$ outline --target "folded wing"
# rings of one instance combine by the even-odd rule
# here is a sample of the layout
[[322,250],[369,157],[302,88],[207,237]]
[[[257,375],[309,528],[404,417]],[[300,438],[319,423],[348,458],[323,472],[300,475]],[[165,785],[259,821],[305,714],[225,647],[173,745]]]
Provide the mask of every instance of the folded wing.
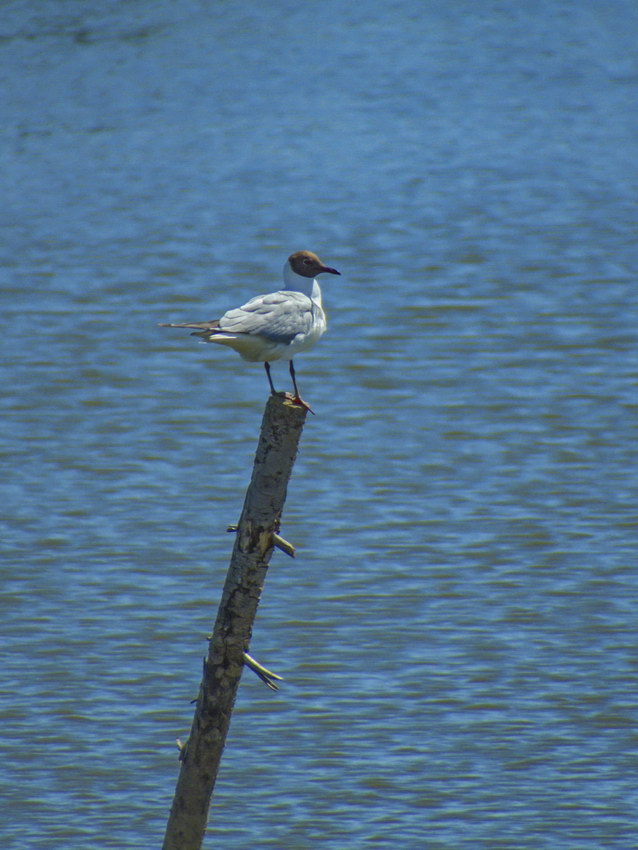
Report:
[[310,298],[302,293],[291,291],[282,291],[255,297],[241,307],[229,311],[222,316],[216,329],[221,333],[258,336],[275,343],[288,344],[299,334],[306,334],[312,326],[314,305]]

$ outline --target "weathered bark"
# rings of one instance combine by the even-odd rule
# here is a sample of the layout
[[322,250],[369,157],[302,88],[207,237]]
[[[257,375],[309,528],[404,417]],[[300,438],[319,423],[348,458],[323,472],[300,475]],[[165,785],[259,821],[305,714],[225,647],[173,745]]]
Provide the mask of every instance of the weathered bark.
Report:
[[251,479],[237,531],[233,552],[212,637],[210,641],[190,736],[181,754],[181,767],[162,850],[200,850],[207,825],[209,808],[244,663],[243,653],[248,651],[255,617],[274,544],[273,536],[278,531],[287,489],[307,411],[303,407],[291,404],[280,395],[272,395],[267,402]]

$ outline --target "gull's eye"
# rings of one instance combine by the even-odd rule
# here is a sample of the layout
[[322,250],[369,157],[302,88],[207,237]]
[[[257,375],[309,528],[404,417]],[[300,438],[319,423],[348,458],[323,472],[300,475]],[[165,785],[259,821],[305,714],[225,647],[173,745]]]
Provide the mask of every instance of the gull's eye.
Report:
[[312,265],[312,261],[310,258],[306,258],[303,260],[303,264],[307,266]]

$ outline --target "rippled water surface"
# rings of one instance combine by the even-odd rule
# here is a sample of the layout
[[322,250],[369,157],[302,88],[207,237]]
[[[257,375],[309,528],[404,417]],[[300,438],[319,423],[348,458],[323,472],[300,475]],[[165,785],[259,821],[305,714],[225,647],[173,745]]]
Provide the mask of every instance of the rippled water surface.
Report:
[[[208,847],[241,848],[618,849],[633,845],[638,809],[636,566],[638,484],[636,475],[638,198],[638,9],[626,2],[376,2],[104,2],[4,2],[0,22],[2,293],[2,621],[0,706],[6,750],[0,767],[2,848],[158,848],[178,771],[174,738],[187,736],[205,648],[233,543],[224,528],[239,517],[268,386],[261,368],[156,323],[209,318],[279,284],[284,258],[297,248],[312,248],[343,274],[324,283],[331,332],[297,364],[302,393],[313,404],[288,496],[283,534],[300,548],[294,562],[277,553],[272,562],[252,644],[254,655],[286,678],[278,695],[244,676],[213,805]],[[286,368],[274,365],[276,383],[286,386]]]

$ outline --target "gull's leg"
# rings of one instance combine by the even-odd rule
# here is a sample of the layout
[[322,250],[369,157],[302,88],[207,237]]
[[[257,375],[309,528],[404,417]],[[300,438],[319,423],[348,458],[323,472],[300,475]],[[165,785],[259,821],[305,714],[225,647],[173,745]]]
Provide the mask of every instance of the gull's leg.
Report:
[[296,375],[293,362],[291,358],[289,366],[290,373],[292,380],[295,393],[295,400],[299,400],[300,397],[296,381]]
[[290,373],[292,380],[295,394],[293,400],[293,402],[305,408],[310,412],[314,414],[314,412],[311,408],[300,396],[296,381],[296,376],[294,366],[291,358],[289,367]]
[[273,384],[271,376],[270,366],[269,362],[265,361],[264,364],[269,383],[270,384],[271,392],[274,396],[276,393],[276,391]]

